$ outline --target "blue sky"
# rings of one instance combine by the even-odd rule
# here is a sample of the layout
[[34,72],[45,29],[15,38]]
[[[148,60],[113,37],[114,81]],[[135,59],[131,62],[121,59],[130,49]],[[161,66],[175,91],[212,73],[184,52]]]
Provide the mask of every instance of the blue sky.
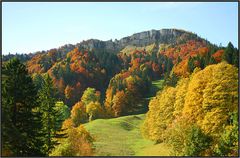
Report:
[[162,2],[152,3],[148,2],[140,3],[108,2],[102,3],[91,2],[85,3],[81,2],[77,3],[65,3],[61,2],[43,3],[38,2],[24,3],[2,2],[3,19],[2,30],[2,54],[15,53],[27,53],[56,48],[65,44],[74,44],[92,38],[103,40],[116,39],[131,35],[138,32],[154,29],[171,28],[178,28],[193,32],[215,44],[219,45],[220,43],[225,47],[230,40],[236,48],[238,41],[238,9],[237,2],[217,2],[210,2],[206,3],[200,2],[189,3],[185,2],[178,3],[170,2],[166,3]]

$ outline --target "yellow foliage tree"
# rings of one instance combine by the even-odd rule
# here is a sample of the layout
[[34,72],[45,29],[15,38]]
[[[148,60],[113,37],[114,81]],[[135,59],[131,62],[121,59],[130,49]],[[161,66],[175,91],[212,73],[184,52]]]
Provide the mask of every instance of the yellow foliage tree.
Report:
[[98,102],[90,102],[86,107],[86,112],[89,116],[89,122],[93,120],[94,119],[100,118],[103,117],[104,113],[104,111],[100,103]]
[[118,117],[123,114],[125,107],[126,109],[127,103],[127,97],[125,93],[123,92],[125,91],[119,91],[114,95],[113,100],[113,104],[112,109],[115,117]]
[[177,156],[183,156],[185,152],[185,143],[187,138],[187,134],[189,131],[189,129],[192,124],[189,123],[188,118],[178,115],[175,119],[168,127],[165,134],[166,138],[165,142],[169,144],[172,148],[173,149],[171,154]]
[[184,108],[184,113],[188,114],[202,129],[205,133],[214,136],[219,136],[219,132],[220,134],[225,126],[228,125],[228,121],[230,117],[229,113],[236,112],[238,107],[238,69],[231,65],[223,62],[218,64],[208,66],[203,70],[196,73],[192,78],[190,84],[189,82],[189,87],[188,92],[186,96]]
[[186,93],[187,93],[189,81],[189,78],[183,78],[179,80],[176,87],[177,93],[176,91],[176,96],[174,106],[174,111],[173,115],[176,117],[181,115],[182,114],[182,110],[184,106]]
[[196,69],[194,71],[189,78],[182,78],[177,84],[176,88],[166,87],[153,99],[149,102],[149,110],[143,125],[142,131],[144,136],[152,140],[169,142],[175,151],[175,155],[182,155],[190,156],[192,155],[199,156],[203,155],[208,156],[218,155],[219,156],[225,156],[227,155],[236,156],[238,147],[237,140],[238,133],[237,128],[238,125],[236,112],[238,115],[238,69],[232,65],[223,62],[218,64],[207,66],[204,70]]
[[82,104],[83,102],[85,106],[86,105],[90,103],[91,102],[101,101],[100,100],[100,92],[95,90],[95,88],[92,88],[88,87],[84,92],[81,98]]
[[172,87],[165,87],[162,92],[159,93],[155,98],[150,101],[149,106],[149,110],[146,116],[146,118],[144,122],[143,129],[144,136],[152,140],[159,141],[163,141],[164,139],[164,133],[167,128],[167,127],[171,122],[173,120],[174,104],[176,93],[176,89]]
[[104,106],[106,110],[106,115],[109,115],[107,116],[112,117],[114,115],[112,109],[112,105],[113,93],[113,89],[114,88],[110,87],[106,90],[106,97],[105,101]]
[[86,109],[85,105],[81,102],[77,102],[72,108],[71,113],[71,118],[73,123],[75,127],[77,127],[81,124],[79,123],[83,123],[87,122],[87,121],[88,115],[87,117]]
[[190,121],[195,122],[198,120],[202,120],[204,116],[202,107],[203,99],[203,91],[210,80],[209,76],[210,76],[212,72],[212,68],[211,71],[208,71],[204,73],[203,71],[200,71],[195,74],[192,77],[191,75],[191,80],[189,84],[185,100],[184,108],[183,109],[183,113],[184,115],[188,115]]
[[71,119],[66,119],[68,120],[64,121],[62,128],[67,129],[67,131],[68,137],[60,142],[60,145],[57,146],[50,155],[51,156],[92,156],[94,152],[93,143],[94,139],[93,138],[88,131],[87,132],[83,125],[81,125],[78,127],[77,128],[73,127],[73,125],[71,121]]

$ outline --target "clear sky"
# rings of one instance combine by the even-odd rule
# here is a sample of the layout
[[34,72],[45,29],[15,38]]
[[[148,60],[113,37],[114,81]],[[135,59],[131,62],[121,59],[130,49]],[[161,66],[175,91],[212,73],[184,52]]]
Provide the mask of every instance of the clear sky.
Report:
[[46,3],[35,2],[25,3],[21,2],[17,3],[9,2],[2,2],[2,9],[3,14],[2,19],[2,54],[15,53],[27,53],[57,48],[65,44],[75,44],[88,39],[93,38],[101,40],[118,39],[139,32],[153,29],[172,28],[178,28],[193,32],[215,44],[219,45],[220,43],[225,47],[230,40],[236,48],[238,44],[238,9],[237,2],[209,2],[205,3],[201,2],[194,2],[190,3],[178,2],[156,2],[152,3],[148,2],[140,3],[109,2],[101,3],[92,2],[85,3],[81,2],[75,3],[52,2]]

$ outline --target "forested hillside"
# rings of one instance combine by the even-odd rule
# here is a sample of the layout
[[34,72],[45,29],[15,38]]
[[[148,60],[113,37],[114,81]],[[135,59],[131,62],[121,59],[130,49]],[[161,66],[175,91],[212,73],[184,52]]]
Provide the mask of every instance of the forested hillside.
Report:
[[[94,128],[89,123],[87,127],[92,129],[87,131],[85,124],[97,119],[105,119],[147,113],[141,129],[143,137],[157,143],[164,143],[171,147],[171,155],[190,156],[238,156],[238,82],[239,50],[230,43],[225,47],[214,45],[193,33],[176,29],[164,29],[141,32],[115,41],[103,41],[92,39],[73,45],[66,45],[58,48],[26,55],[12,55],[2,56],[2,156],[9,156],[91,156],[97,153],[93,143],[98,141],[91,132]],[[161,88],[155,96],[152,81],[164,80]],[[149,102],[148,97],[152,97]]]

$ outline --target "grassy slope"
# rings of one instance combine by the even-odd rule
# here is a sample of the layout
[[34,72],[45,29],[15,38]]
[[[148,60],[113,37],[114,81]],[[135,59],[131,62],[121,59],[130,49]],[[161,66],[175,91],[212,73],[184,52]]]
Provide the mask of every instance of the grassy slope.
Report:
[[[129,156],[133,155],[144,156],[149,156],[153,155],[165,156],[169,155],[169,148],[164,144],[159,144],[155,145],[153,141],[147,140],[142,137],[140,128],[145,118],[145,114],[141,114],[137,115],[133,115],[116,118],[110,119],[101,119],[95,120],[89,123],[85,124],[86,129],[94,136],[96,140],[94,144],[96,149],[96,155],[101,156]],[[150,93],[146,99],[150,99],[151,97],[155,95],[158,90],[162,89],[163,80],[152,81],[152,85]]]
[[141,134],[140,127],[142,124],[146,114],[141,114],[139,115],[133,115],[110,119],[101,119],[95,120],[89,123],[85,124],[86,129],[94,136],[96,140],[94,144],[96,149],[96,156],[124,156],[139,155],[137,156],[144,155],[156,155],[165,156],[169,155],[169,148],[164,144],[154,145],[154,142],[144,139]]

